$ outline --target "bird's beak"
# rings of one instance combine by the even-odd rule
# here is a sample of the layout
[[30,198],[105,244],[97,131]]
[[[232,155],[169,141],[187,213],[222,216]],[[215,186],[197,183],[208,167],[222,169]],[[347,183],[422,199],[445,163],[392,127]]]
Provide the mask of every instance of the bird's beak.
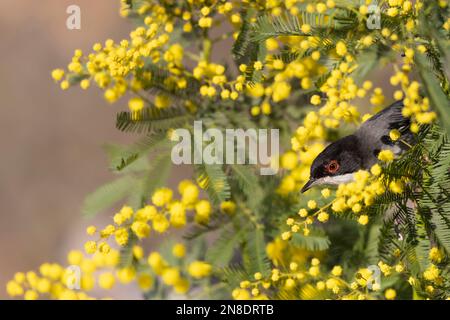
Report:
[[301,193],[303,193],[310,189],[314,184],[317,181],[313,178],[310,178],[308,182],[305,184],[301,190]]

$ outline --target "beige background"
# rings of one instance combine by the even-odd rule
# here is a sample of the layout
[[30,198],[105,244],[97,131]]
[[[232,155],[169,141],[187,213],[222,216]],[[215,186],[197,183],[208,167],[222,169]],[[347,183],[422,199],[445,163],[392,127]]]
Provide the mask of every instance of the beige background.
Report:
[[[66,252],[72,248],[80,248],[85,240],[84,229],[89,222],[81,217],[80,208],[86,194],[111,178],[101,145],[108,141],[125,141],[131,138],[115,130],[115,111],[124,108],[124,102],[110,106],[102,98],[100,92],[94,89],[84,92],[78,88],[62,92],[49,75],[53,68],[66,66],[76,48],[88,51],[94,42],[111,38],[117,40],[127,36],[132,27],[130,22],[119,17],[119,0],[1,0],[0,7],[0,161],[0,298],[6,298],[5,283],[15,272],[36,269],[42,262],[51,261],[64,262]],[[82,30],[66,30],[65,22],[67,18],[66,9],[71,4],[80,5],[82,12]],[[103,219],[109,219],[107,213]]]

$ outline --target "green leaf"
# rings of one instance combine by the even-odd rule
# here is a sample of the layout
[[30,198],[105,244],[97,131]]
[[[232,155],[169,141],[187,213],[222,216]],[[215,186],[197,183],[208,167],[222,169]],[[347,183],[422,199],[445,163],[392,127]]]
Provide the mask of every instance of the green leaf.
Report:
[[255,51],[255,44],[253,40],[252,42],[251,36],[252,32],[251,23],[249,20],[254,16],[255,10],[254,9],[250,9],[245,11],[243,15],[244,17],[242,25],[237,38],[232,48],[232,53],[236,61],[238,61],[238,64],[245,62],[246,57],[248,57],[250,52]]
[[437,111],[439,115],[438,119],[442,124],[448,135],[450,135],[450,102],[448,98],[442,90],[439,82],[432,72],[430,72],[430,68],[427,63],[426,59],[422,53],[416,52],[416,61],[418,68],[419,73],[432,106]]
[[170,153],[164,153],[159,155],[158,155],[151,161],[150,165],[150,169],[144,173],[142,177],[137,181],[133,187],[129,200],[131,205],[136,208],[142,207],[148,200],[151,196],[154,190],[165,185],[170,174],[172,163],[170,157]]
[[228,288],[232,290],[238,287],[239,287],[240,282],[246,280],[250,279],[253,275],[249,274],[242,266],[236,265],[231,265],[233,266],[228,266],[223,268],[219,268],[215,269],[215,274],[217,274],[228,286]]
[[119,201],[127,197],[135,184],[136,179],[130,176],[124,176],[106,184],[102,186],[92,193],[87,196],[84,202],[82,209],[83,214],[88,217],[92,217],[101,211],[109,208]]
[[201,85],[198,79],[192,76],[183,75],[186,77],[187,83],[186,88],[179,88],[177,79],[173,77],[173,74],[167,69],[148,61],[147,60],[145,66],[142,72],[151,72],[151,78],[147,79],[144,74],[139,73],[139,77],[145,78],[144,85],[145,83],[144,90],[152,94],[161,94],[169,97],[173,100],[181,102],[184,102],[188,99],[192,101],[198,100],[200,98],[199,89]]
[[330,242],[327,236],[318,232],[312,232],[312,234],[305,236],[299,233],[294,233],[292,237],[291,241],[294,245],[299,247],[311,251],[323,251],[329,249]]
[[156,151],[160,152],[170,148],[172,145],[172,141],[170,141],[165,133],[157,133],[153,134],[149,134],[130,145],[124,145],[108,144],[104,146],[104,148],[108,156],[110,164],[110,168],[114,171],[119,171],[123,172],[131,165],[128,171],[131,172],[140,171],[149,169],[148,161],[142,161],[142,157],[147,156],[151,151]]
[[301,24],[297,16],[290,15],[278,16],[263,15],[257,18],[256,24],[254,24],[253,29],[253,41],[261,42],[266,40],[270,38],[281,36],[305,36],[306,34],[301,31]]
[[219,237],[208,249],[206,253],[206,261],[212,263],[216,266],[221,267],[228,265],[232,258],[234,253],[235,248],[237,247],[244,238],[246,232],[248,232],[247,228],[242,227],[238,231],[231,227],[224,229]]
[[316,287],[310,284],[305,284],[307,285],[302,286],[299,293],[300,295],[300,299],[305,300],[322,300],[327,297],[326,296],[326,291],[321,291],[316,288]]
[[231,165],[233,173],[232,177],[236,179],[239,187],[245,195],[247,197],[247,201],[251,209],[256,209],[261,202],[263,197],[263,191],[259,183],[257,176],[253,170],[249,166],[241,165]]
[[[286,14],[278,16],[265,15],[259,16],[253,27],[253,41],[264,41],[270,38],[282,36],[308,36],[312,34],[316,34],[326,32],[331,35],[337,31],[353,28],[357,21],[357,17],[352,13],[345,11],[340,11],[339,15],[337,13],[328,15],[319,13],[309,13],[305,11],[301,11],[301,17],[295,16],[290,14]],[[309,24],[313,30],[311,33],[305,34],[301,29],[302,24]]]
[[208,193],[209,197],[213,202],[215,204],[219,204],[224,201],[228,200],[230,197],[230,186],[227,180],[227,177],[222,168],[222,165],[215,165],[201,164],[195,166],[196,175],[199,183]]
[[247,233],[247,242],[245,247],[244,256],[244,264],[245,268],[248,273],[253,274],[257,272],[261,272],[265,276],[269,275],[271,270],[269,261],[266,254],[266,245],[264,237],[264,233],[262,229],[256,227],[256,229]]

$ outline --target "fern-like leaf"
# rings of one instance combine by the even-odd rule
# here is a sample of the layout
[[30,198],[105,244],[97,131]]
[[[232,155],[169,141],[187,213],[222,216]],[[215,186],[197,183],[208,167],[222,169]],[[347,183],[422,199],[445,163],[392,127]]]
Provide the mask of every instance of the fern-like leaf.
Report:
[[196,176],[197,174],[197,180],[201,187],[205,189],[208,193],[209,197],[215,204],[219,204],[224,201],[228,200],[230,197],[230,186],[227,180],[227,177],[225,173],[222,168],[222,165],[215,165],[201,164],[195,166]]
[[206,261],[213,263],[217,266],[222,267],[228,265],[232,258],[234,253],[235,248],[237,247],[244,238],[245,234],[248,232],[247,228],[241,228],[237,231],[233,228],[229,227],[224,229],[219,237],[208,249],[206,253]]
[[264,233],[262,229],[256,228],[256,229],[247,233],[247,242],[245,247],[243,261],[244,261],[244,265],[248,273],[253,274],[259,272],[266,276],[270,273],[270,263],[267,257],[266,252],[266,245],[264,237]]
[[257,176],[248,166],[240,165],[231,165],[232,170],[233,174],[232,176],[237,182],[240,189],[244,193],[247,198],[248,204],[251,209],[256,209],[260,203],[262,199],[263,195],[263,191],[260,186]]
[[294,233],[291,241],[295,246],[311,251],[323,251],[328,249],[330,245],[330,241],[327,236],[318,232],[313,232],[311,235],[305,236],[299,233]]
[[116,125],[117,129],[125,132],[140,133],[148,133],[164,131],[173,128],[178,128],[183,126],[187,123],[191,116],[179,108],[174,107],[163,109],[159,109],[154,107],[150,107],[138,112],[122,112],[117,115]]
[[95,191],[87,196],[82,207],[82,211],[84,215],[90,217],[94,216],[101,211],[106,209],[112,206],[119,201],[127,197],[135,184],[136,179],[130,176],[124,176],[115,180],[100,187]]

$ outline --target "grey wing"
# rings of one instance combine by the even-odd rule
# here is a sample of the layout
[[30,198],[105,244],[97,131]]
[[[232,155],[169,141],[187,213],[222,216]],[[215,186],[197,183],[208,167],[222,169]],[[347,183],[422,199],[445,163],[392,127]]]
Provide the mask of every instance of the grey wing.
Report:
[[396,129],[400,131],[401,135],[401,140],[412,144],[413,136],[409,130],[410,124],[410,120],[402,116],[403,103],[402,101],[398,101],[383,110],[372,117],[364,123],[361,126],[355,133],[362,142],[367,145],[363,148],[368,153],[364,158],[368,160],[365,166],[367,168],[376,163],[378,154],[381,150],[388,149],[392,150],[396,154],[401,154],[407,147],[403,142],[394,142],[388,137],[391,130]]

